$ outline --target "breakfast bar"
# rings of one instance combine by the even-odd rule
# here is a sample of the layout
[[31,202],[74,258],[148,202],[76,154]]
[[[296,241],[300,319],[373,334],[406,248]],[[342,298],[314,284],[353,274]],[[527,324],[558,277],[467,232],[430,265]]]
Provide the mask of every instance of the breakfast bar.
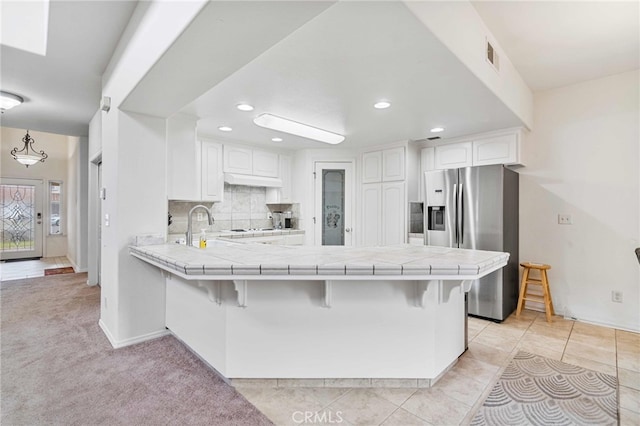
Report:
[[372,380],[413,383],[417,386],[428,386],[452,365],[464,350],[464,293],[468,291],[473,281],[505,266],[509,257],[508,253],[400,244],[382,247],[302,246],[279,246],[277,251],[265,244],[240,244],[215,240],[205,250],[178,244],[161,244],[129,247],[131,255],[158,268],[166,293],[166,327],[210,365],[228,379],[311,379],[364,381],[370,384]]

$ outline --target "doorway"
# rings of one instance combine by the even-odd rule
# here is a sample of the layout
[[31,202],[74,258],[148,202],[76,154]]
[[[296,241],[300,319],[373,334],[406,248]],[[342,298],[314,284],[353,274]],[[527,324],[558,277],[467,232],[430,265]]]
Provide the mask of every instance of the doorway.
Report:
[[349,246],[353,245],[353,216],[355,211],[354,204],[354,166],[353,161],[347,162],[316,162],[314,171],[315,181],[315,216],[314,239],[315,245],[328,245]]
[[0,211],[1,215],[0,226],[0,232],[2,236],[0,244],[0,260],[11,260],[35,258],[41,258],[43,254],[43,180],[0,178]]

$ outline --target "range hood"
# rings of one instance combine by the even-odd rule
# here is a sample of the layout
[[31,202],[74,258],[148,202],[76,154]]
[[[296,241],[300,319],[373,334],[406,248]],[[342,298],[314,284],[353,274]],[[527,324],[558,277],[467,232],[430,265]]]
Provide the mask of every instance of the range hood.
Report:
[[250,175],[246,175],[234,173],[224,173],[224,181],[230,184],[236,185],[240,185],[262,187],[275,187],[279,188],[283,186],[282,180],[278,178],[266,177]]

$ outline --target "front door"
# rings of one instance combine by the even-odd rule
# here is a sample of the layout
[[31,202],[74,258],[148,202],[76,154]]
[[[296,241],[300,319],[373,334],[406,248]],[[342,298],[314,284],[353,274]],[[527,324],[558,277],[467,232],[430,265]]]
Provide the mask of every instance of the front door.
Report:
[[1,178],[0,183],[0,212],[1,216],[0,225],[1,240],[0,247],[0,260],[32,258],[41,258],[43,253],[43,208],[43,180]]
[[355,210],[353,205],[354,201],[353,197],[354,191],[353,171],[354,167],[353,162],[315,162],[315,245],[330,245],[351,246],[353,242],[353,215]]

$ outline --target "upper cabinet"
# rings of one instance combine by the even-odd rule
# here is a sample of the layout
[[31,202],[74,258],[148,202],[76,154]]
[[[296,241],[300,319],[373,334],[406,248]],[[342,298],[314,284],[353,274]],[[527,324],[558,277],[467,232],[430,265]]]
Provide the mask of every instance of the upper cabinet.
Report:
[[515,133],[477,140],[473,141],[473,155],[474,165],[507,164],[516,164],[520,162],[519,135]]
[[235,147],[225,144],[223,149],[224,153],[224,172],[227,173],[252,174],[253,168],[253,154],[252,149]]
[[237,147],[225,144],[224,149],[224,172],[267,177],[279,177],[279,165],[278,154],[266,151],[241,147]]
[[465,142],[463,143],[458,143],[446,145],[443,145],[435,147],[435,169],[444,169],[468,167],[473,165],[472,156],[472,142]]
[[272,204],[286,204],[293,203],[292,188],[292,157],[285,155],[279,155],[279,166],[280,178],[282,182],[282,187],[271,187],[266,189],[266,202]]
[[405,179],[405,148],[402,147],[388,149],[364,153],[362,156],[362,183],[374,183],[396,181],[401,181]]
[[405,147],[399,147],[397,148],[387,149],[382,151],[382,182],[401,181],[405,179]]
[[279,161],[278,154],[270,152],[257,150],[253,150],[253,175],[259,176],[270,177],[279,177]]
[[203,140],[201,143],[201,200],[206,201],[222,201],[224,188],[222,149],[222,145],[218,143]]
[[[437,169],[446,169],[475,166],[491,165],[495,164],[518,165],[522,164],[521,151],[520,147],[522,134],[521,130],[504,131],[468,138],[464,141],[444,144],[433,147],[424,148],[422,152],[422,171]],[[433,166],[431,166],[431,158],[433,158]]]
[[223,194],[222,161],[222,145],[218,143],[209,141],[198,141],[196,135],[196,121],[188,117],[177,116],[169,119],[167,123],[167,198],[173,200],[196,201],[222,201]]
[[372,152],[364,153],[362,157],[362,171],[363,169],[362,183],[376,183],[382,181],[382,151],[376,151]]

